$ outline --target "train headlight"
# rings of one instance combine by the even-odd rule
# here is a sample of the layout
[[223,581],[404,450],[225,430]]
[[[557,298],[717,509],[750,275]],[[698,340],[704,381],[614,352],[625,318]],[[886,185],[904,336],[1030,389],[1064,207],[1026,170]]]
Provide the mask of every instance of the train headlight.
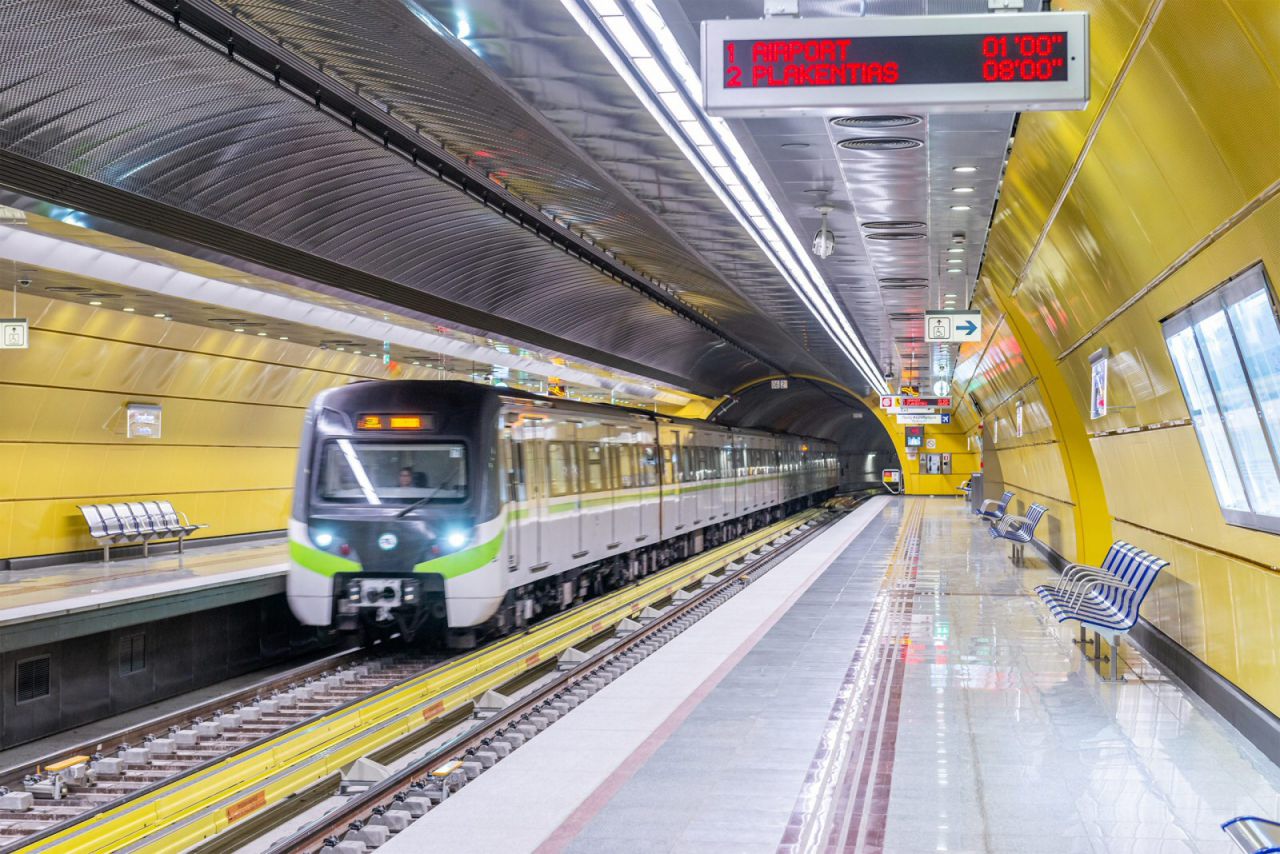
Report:
[[468,533],[460,530],[449,531],[445,536],[445,544],[452,550],[459,549],[465,545],[469,539]]
[[334,541],[333,535],[327,532],[319,532],[314,534],[312,538],[315,544],[321,548],[328,548]]
[[361,581],[350,581],[347,586],[347,591],[349,599],[354,602],[359,602],[361,597]]

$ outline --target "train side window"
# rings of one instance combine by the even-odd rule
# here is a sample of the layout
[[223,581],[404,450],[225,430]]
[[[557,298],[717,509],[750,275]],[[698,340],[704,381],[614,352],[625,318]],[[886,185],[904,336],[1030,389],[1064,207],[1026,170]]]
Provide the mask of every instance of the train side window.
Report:
[[654,486],[658,484],[658,456],[656,447],[652,445],[645,445],[642,450],[641,462],[642,468],[641,472],[643,485],[648,486]]
[[584,471],[585,477],[584,492],[596,492],[605,490],[605,480],[604,463],[602,449],[598,443],[584,445],[583,450],[585,465]]
[[615,469],[617,476],[615,486],[619,488],[630,488],[636,486],[635,467],[635,458],[636,446],[628,444],[629,445],[613,446],[615,457]]
[[1280,324],[1267,277],[1261,265],[1256,265],[1163,322],[1163,333],[1224,518],[1229,523],[1280,534]]
[[572,482],[572,471],[569,456],[570,450],[566,443],[554,441],[547,444],[550,479],[550,495],[555,496],[561,496],[569,494],[576,490]]

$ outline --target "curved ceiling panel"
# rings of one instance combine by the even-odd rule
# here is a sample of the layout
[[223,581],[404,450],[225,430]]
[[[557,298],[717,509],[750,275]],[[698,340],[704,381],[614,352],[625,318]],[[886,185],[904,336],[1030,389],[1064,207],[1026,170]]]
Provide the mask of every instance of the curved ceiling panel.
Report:
[[772,389],[768,383],[756,384],[734,395],[711,415],[711,420],[730,426],[764,429],[825,438],[837,442],[844,451],[869,452],[879,451],[894,452],[893,443],[880,422],[862,401],[826,384],[791,378],[787,390]]
[[[506,321],[555,335],[570,353],[579,344],[637,363],[700,390],[725,389],[769,370],[723,339],[561,251],[359,133],[133,5],[106,0],[33,0],[8,6],[0,36],[0,71],[7,82],[0,140],[5,151],[315,256],[483,312],[495,319],[494,332]],[[759,314],[743,314],[740,340],[777,357],[787,370],[811,365],[803,351]]]

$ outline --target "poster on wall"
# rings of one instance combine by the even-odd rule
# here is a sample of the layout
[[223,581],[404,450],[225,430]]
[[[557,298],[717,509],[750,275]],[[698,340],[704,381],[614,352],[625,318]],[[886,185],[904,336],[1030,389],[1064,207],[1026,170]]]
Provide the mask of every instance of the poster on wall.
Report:
[[1091,373],[1091,400],[1090,407],[1091,419],[1095,420],[1107,416],[1107,396],[1109,351],[1106,347],[1097,351],[1090,356]]

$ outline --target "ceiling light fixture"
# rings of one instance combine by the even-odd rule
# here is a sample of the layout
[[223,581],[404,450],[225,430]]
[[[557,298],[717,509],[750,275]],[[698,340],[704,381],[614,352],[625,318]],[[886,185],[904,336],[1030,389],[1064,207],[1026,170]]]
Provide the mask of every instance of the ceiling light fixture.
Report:
[[701,80],[651,0],[638,0],[624,5],[613,0],[562,0],[563,4],[661,126],[768,257],[801,300],[876,393],[887,393],[888,387],[864,343],[801,242],[726,121],[706,114],[700,106]]
[[952,191],[956,193],[972,193],[975,191],[973,187],[961,186],[959,187],[953,187]]
[[953,167],[954,172],[965,174],[972,173],[977,171],[977,166],[963,165]]
[[90,307],[91,306],[101,306],[103,302],[95,300],[89,302]]
[[965,252],[965,249],[961,247],[954,247],[947,249],[948,253],[956,254]]
[[124,312],[131,313],[135,312],[135,309],[131,307],[126,307],[122,309]]
[[159,318],[163,318],[165,317],[164,313],[156,313],[152,315],[154,316],[152,317]]
[[290,337],[286,336],[281,336],[280,335],[279,340],[284,341],[288,341]]
[[828,215],[834,209],[828,205],[822,205],[816,209],[822,214],[819,228],[814,237],[812,245],[813,254],[822,259],[826,259],[833,253],[836,241],[834,233],[828,228]]
[[232,330],[237,333],[242,333],[246,330],[245,329],[241,327],[237,327]]
[[952,205],[950,210],[961,211],[967,211],[971,209],[969,205]]

